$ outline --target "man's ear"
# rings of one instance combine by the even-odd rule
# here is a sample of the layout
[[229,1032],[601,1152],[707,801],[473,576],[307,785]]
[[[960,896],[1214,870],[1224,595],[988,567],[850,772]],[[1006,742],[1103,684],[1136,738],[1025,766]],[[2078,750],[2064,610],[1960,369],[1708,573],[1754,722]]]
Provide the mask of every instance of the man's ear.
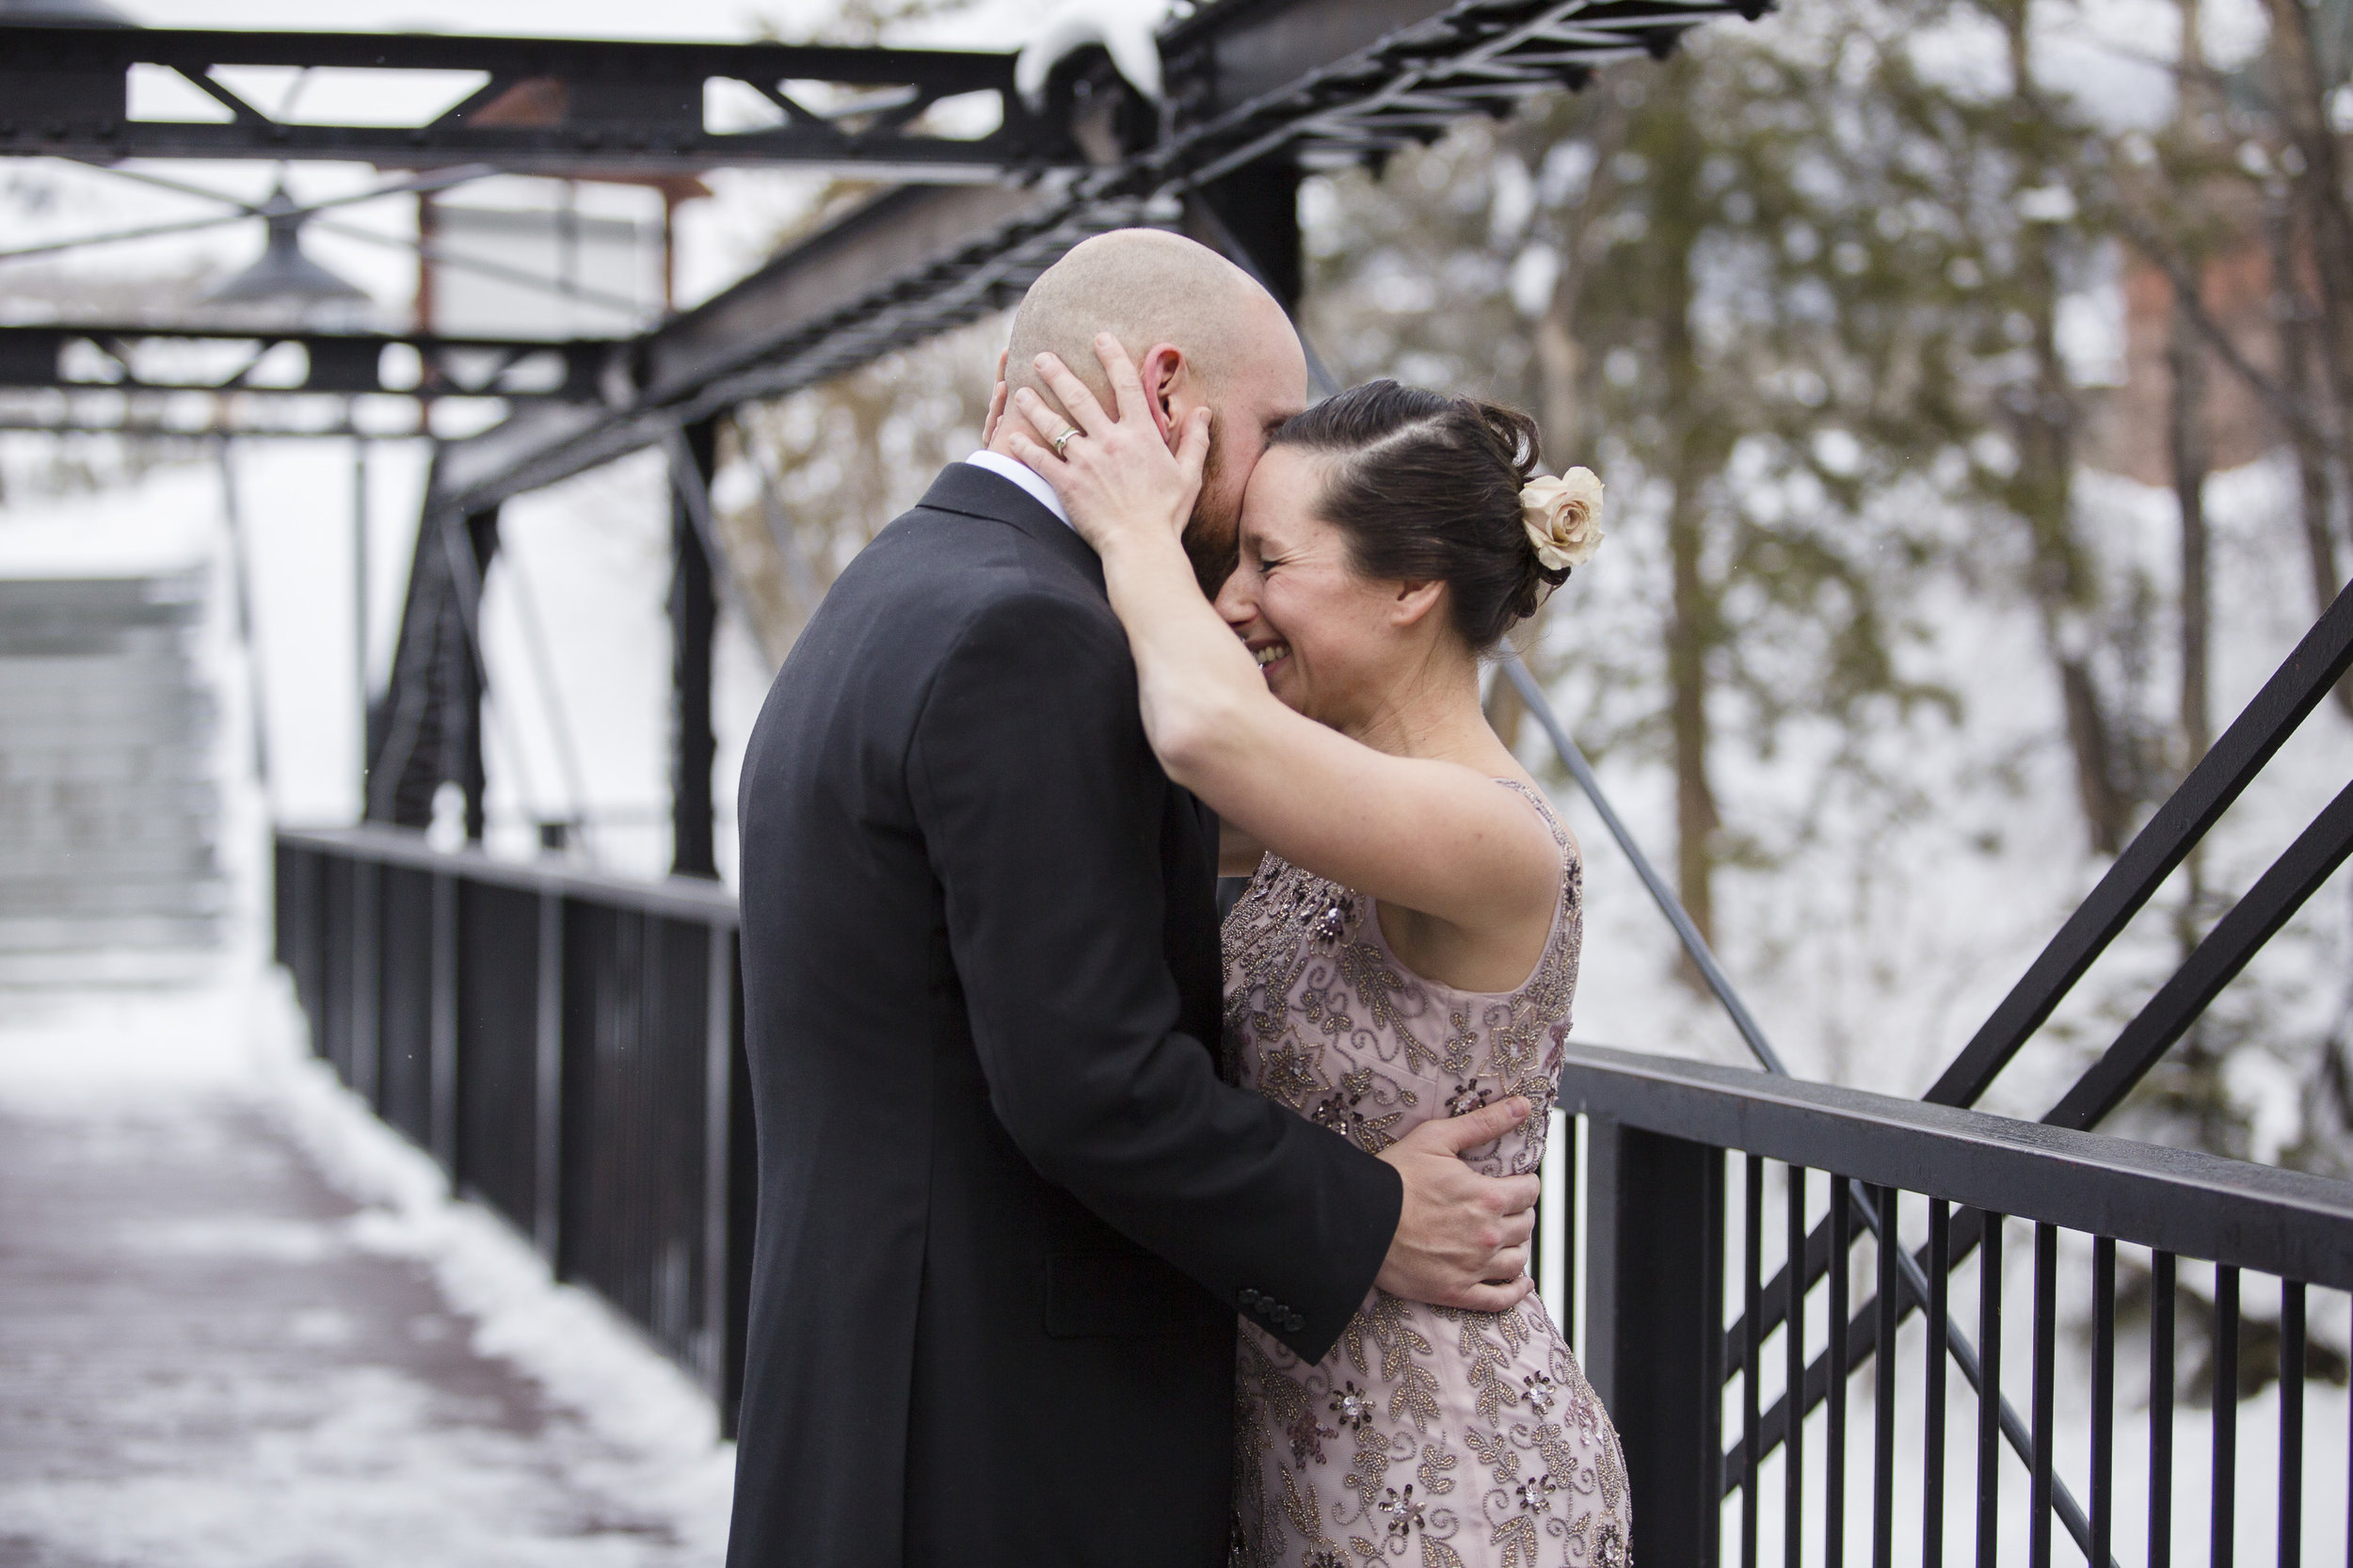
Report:
[[1172,451],[1181,442],[1183,415],[1190,411],[1178,403],[1179,391],[1188,377],[1188,365],[1182,350],[1168,343],[1160,343],[1145,352],[1138,365],[1138,374],[1158,430]]
[[1441,578],[1424,581],[1407,581],[1397,584],[1391,615],[1393,625],[1402,628],[1417,624],[1431,613],[1445,598],[1446,584]]

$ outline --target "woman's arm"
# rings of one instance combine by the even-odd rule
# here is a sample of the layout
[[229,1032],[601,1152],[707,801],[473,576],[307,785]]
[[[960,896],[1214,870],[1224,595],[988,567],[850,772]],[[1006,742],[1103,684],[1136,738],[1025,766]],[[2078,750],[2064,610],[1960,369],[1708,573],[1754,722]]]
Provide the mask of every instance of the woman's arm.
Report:
[[[1380,899],[1473,930],[1512,929],[1548,911],[1559,895],[1559,859],[1549,836],[1522,801],[1467,766],[1383,754],[1292,711],[1269,692],[1254,659],[1200,592],[1179,537],[1197,494],[1208,444],[1208,411],[1195,411],[1173,454],[1151,416],[1140,379],[1116,340],[1105,334],[1096,344],[1121,409],[1115,420],[1052,355],[1039,356],[1039,370],[1083,433],[1058,458],[1041,443],[1014,431],[1015,454],[1055,486],[1078,527],[1102,556],[1110,599],[1128,633],[1137,666],[1145,733],[1167,772],[1243,833],[1297,865]],[[1015,404],[1033,431],[1059,425],[1044,402],[1021,388]]]

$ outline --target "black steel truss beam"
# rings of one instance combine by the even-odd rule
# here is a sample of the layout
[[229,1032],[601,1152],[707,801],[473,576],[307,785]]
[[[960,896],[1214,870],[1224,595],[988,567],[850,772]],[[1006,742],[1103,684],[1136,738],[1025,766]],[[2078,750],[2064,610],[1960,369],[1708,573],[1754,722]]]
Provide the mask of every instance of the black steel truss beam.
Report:
[[2108,1048],[2043,1118],[2043,1124],[2079,1129],[2094,1127],[2147,1075],[2254,955],[2353,853],[2353,784],[2347,786],[2215,926],[2173,976],[2151,999]]
[[[906,187],[889,192],[792,248],[727,291],[638,340],[628,359],[634,378],[615,404],[598,408],[537,407],[449,450],[437,496],[441,504],[471,507],[552,483],[661,441],[665,431],[753,399],[778,395],[850,371],[895,348],[951,328],[1016,299],[1037,272],[1092,230],[1062,233],[1050,221],[1062,207],[1052,187],[994,186]],[[1033,232],[1031,248],[1006,242],[1026,230]]]
[[[967,181],[1083,159],[1066,136],[1029,113],[1014,88],[1012,53],[762,43],[688,43],[467,36],[7,25],[0,59],[0,153],[56,155],[106,161],[127,157],[327,159],[409,168],[480,162],[528,174],[684,173],[718,166],[811,165],[855,168],[874,178]],[[348,71],[483,73],[483,84],[437,117],[405,127],[278,120],[212,73],[221,66],[271,66]],[[130,120],[128,73],[141,64],[171,71],[229,110],[228,121]],[[783,119],[773,127],[716,133],[706,128],[704,90],[711,80],[737,80],[769,101]],[[1000,122],[984,136],[953,137],[924,126],[924,113],[942,100],[978,91],[996,95]]]
[[723,568],[707,516],[708,488],[715,464],[717,422],[706,419],[679,430],[669,443],[672,467],[671,536],[672,576],[666,604],[672,641],[671,752],[673,875],[716,877],[713,773],[717,746],[712,722],[713,648],[719,605],[716,580]]
[[369,712],[364,817],[371,821],[418,827],[431,824],[434,793],[442,782],[456,782],[465,790],[468,838],[481,838],[486,780],[482,738],[482,702],[489,683],[480,644],[481,586],[500,540],[495,508],[466,517],[449,513],[426,516],[416,540],[400,630],[386,692]]
[[298,395],[328,393],[418,397],[472,396],[584,402],[598,399],[606,369],[626,355],[630,344],[613,340],[510,340],[424,334],[333,333],[92,325],[0,327],[0,388],[138,392],[204,392]]
[[1336,7],[1324,0],[1227,0],[1174,25],[1162,40],[1172,112],[1200,144],[1179,153],[1192,180],[1205,180],[1279,152],[1310,168],[1344,166],[1432,139],[1469,114],[1505,115],[1532,95],[1583,85],[1599,66],[1622,60],[1666,57],[1689,27],[1736,14],[1753,20],[1771,8],[1771,0],[1700,0],[1675,5],[1648,0],[1582,0],[1434,6],[1403,0]]
[[2334,601],[2187,777],[2145,825],[1924,1097],[1932,1104],[1973,1105],[2083,975],[2353,663],[2353,585]]
[[746,401],[808,387],[1014,302],[1035,276],[1082,238],[1126,224],[1177,221],[1183,197],[1264,160],[1316,166],[1377,158],[1471,115],[1501,113],[1533,94],[1579,84],[1600,63],[1664,53],[1688,27],[1708,18],[1762,13],[1759,2],[1666,5],[1651,0],[1380,0],[1364,6],[1322,0],[1229,0],[1183,21],[1161,40],[1170,102],[1167,135],[1113,167],[1051,173],[1030,185],[891,191],[786,253],[707,305],[648,333],[635,360],[645,375],[629,405],[600,413],[539,408],[452,450],[441,503],[472,508],[565,477],[660,440],[662,431]]

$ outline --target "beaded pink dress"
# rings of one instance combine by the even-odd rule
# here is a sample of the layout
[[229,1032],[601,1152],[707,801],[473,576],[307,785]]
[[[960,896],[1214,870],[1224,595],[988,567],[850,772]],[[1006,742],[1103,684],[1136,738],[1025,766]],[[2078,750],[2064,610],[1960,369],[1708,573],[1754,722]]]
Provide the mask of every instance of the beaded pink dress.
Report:
[[[1630,1502],[1621,1448],[1609,1418],[1537,1298],[1497,1315],[1409,1303],[1376,1288],[1324,1361],[1310,1366],[1244,1319],[1238,1343],[1235,1562],[1238,1568],[1369,1568],[1397,1562],[1427,1568],[1623,1568],[1628,1561]],[[1224,926],[1226,1064],[1229,1075],[1376,1154],[1431,1117],[1460,1114],[1518,1093],[1537,1108],[1521,1130],[1468,1154],[1473,1167],[1491,1175],[1533,1173],[1542,1156],[1577,971],[1581,936],[1581,869],[1568,837],[1540,794],[1514,780],[1497,781],[1529,800],[1561,847],[1564,881],[1553,929],[1530,978],[1511,993],[1467,993],[1414,975],[1391,952],[1369,899],[1268,855]]]

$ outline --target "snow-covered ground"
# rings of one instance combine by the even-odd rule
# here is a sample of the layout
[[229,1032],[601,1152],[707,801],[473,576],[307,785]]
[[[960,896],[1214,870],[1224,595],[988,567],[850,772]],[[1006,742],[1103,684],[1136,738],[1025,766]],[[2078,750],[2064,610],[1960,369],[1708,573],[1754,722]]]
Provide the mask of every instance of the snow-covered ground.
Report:
[[[432,1163],[376,1120],[308,1054],[287,985],[245,954],[226,960],[201,986],[143,993],[14,995],[0,1004],[0,1161],[16,1192],[0,1273],[19,1286],[0,1332],[0,1399],[16,1435],[0,1443],[0,1561],[220,1568],[297,1563],[324,1568],[685,1568],[722,1560],[733,1465],[709,1400],[590,1295],[552,1282],[535,1253],[485,1210],[453,1201]],[[80,1262],[104,1272],[64,1304],[86,1301],[92,1344],[63,1345],[40,1273]],[[43,1234],[43,1202],[88,1216],[88,1193],[127,1172],[153,1188],[62,1240]],[[191,1210],[186,1189],[257,1197]]]

